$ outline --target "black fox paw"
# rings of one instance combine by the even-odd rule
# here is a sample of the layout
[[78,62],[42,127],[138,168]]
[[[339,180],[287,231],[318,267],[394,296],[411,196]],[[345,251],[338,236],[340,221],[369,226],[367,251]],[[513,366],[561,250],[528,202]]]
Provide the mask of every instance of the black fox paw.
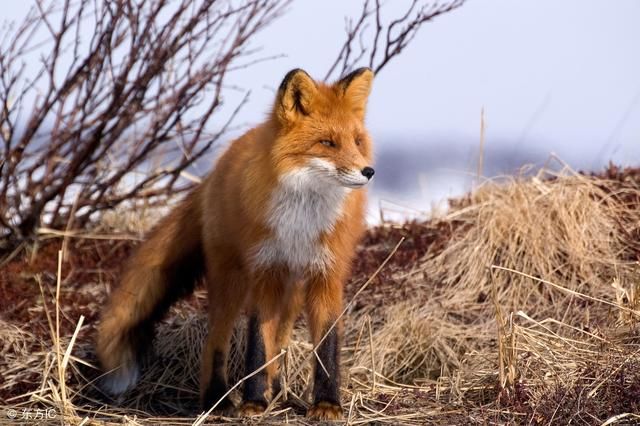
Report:
[[307,418],[314,420],[327,421],[335,421],[343,419],[343,412],[342,407],[338,404],[331,402],[321,401],[316,403],[315,403],[308,409],[307,414]]

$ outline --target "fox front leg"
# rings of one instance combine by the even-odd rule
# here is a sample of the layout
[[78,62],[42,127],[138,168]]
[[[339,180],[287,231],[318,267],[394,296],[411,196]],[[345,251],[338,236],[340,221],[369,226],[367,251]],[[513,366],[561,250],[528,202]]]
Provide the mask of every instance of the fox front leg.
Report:
[[342,326],[340,321],[336,322],[339,317],[342,307],[342,283],[323,276],[311,281],[307,293],[307,313],[311,336],[318,356],[316,360],[314,374],[313,401],[307,413],[307,417],[318,420],[339,420],[344,416],[340,402],[340,345]]

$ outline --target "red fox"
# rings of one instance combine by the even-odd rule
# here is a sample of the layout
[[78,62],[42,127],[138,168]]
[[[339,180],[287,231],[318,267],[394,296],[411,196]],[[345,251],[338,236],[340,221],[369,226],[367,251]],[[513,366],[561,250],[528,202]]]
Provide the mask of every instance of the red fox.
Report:
[[[258,369],[286,347],[295,321],[304,307],[312,339],[322,366],[315,365],[312,404],[306,415],[311,419],[332,420],[341,418],[339,361],[341,326],[330,328],[339,319],[343,306],[343,285],[348,276],[356,246],[365,228],[366,185],[373,176],[371,139],[364,126],[365,109],[374,74],[367,67],[355,71],[331,85],[314,81],[304,70],[296,69],[289,72],[280,85],[273,108],[266,121],[234,141],[218,161],[213,171],[165,218],[159,223],[130,259],[105,311],[98,330],[97,351],[105,375],[103,385],[110,394],[118,394],[134,386],[139,378],[139,361],[151,342],[154,324],[176,299],[191,293],[198,278],[205,277],[209,299],[208,334],[201,365],[201,404],[206,411],[227,393],[226,362],[234,324],[240,313],[246,312],[249,318],[246,360],[246,374]],[[244,383],[241,416],[262,413],[280,386],[279,366],[274,362]],[[217,407],[223,410],[234,409],[232,401],[225,397]]]

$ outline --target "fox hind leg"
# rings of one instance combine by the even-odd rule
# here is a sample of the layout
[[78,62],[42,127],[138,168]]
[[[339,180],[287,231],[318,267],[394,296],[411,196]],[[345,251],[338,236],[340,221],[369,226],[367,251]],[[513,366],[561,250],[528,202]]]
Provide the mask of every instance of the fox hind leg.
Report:
[[209,325],[207,341],[203,353],[202,359],[200,391],[202,408],[207,410],[217,403],[216,409],[220,411],[226,411],[233,408],[233,404],[229,398],[224,396],[228,390],[226,369],[231,337],[233,332],[235,322],[243,306],[246,292],[240,287],[247,285],[246,277],[238,268],[231,271],[215,268],[215,265],[209,265],[210,269],[207,274],[208,295],[209,303]]

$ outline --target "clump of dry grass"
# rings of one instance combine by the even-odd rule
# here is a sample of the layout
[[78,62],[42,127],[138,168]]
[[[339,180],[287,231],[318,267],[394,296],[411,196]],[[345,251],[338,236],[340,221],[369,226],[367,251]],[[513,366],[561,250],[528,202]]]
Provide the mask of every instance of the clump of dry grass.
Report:
[[9,389],[17,386],[16,380],[22,379],[19,374],[25,365],[30,365],[28,358],[31,354],[31,343],[35,337],[27,330],[16,325],[0,319],[0,336],[2,336],[0,343],[0,353],[4,354],[0,362],[0,369],[5,380],[0,385],[0,389]]
[[[568,171],[551,177],[544,171],[531,179],[486,184],[467,198],[460,208],[450,213],[446,220],[456,219],[465,223],[442,252],[425,260],[415,268],[415,280],[427,274],[433,282],[436,294],[448,296],[442,315],[464,312],[467,322],[481,329],[475,335],[476,350],[497,364],[498,389],[514,403],[520,404],[534,416],[537,407],[547,405],[550,388],[570,389],[578,384],[592,402],[591,421],[604,421],[601,416],[612,409],[612,399],[598,397],[603,378],[608,367],[638,362],[637,327],[640,313],[637,309],[640,282],[639,251],[633,238],[640,228],[640,182],[627,185],[572,173]],[[628,378],[620,385],[631,390],[633,381]],[[498,351],[489,352],[495,337]],[[548,412],[535,414],[549,421]],[[632,412],[638,412],[636,404],[626,407]],[[492,312],[486,312],[487,302],[493,303]],[[608,359],[604,365],[595,361],[602,357]],[[613,335],[625,335],[624,343]],[[594,376],[585,378],[586,371],[591,371]],[[636,204],[629,206],[629,198],[636,200]],[[602,404],[593,403],[599,398]]]
[[[497,266],[523,272],[544,280],[560,283],[569,290],[587,293],[592,296],[610,298],[613,294],[611,284],[615,278],[625,286],[638,281],[637,265],[621,257],[629,243],[621,231],[621,219],[633,215],[602,182],[580,175],[561,175],[552,180],[543,180],[538,176],[526,181],[510,181],[501,184],[489,183],[471,195],[467,206],[449,215],[468,224],[468,231],[459,233],[442,253],[420,265],[417,269],[430,275],[442,285],[456,288],[456,292],[479,294],[496,292],[495,297],[503,308],[516,310],[524,306],[535,307],[538,315],[564,316],[577,296],[537,282],[524,275],[505,272],[490,267]],[[631,217],[626,221],[632,224],[635,218]]]
[[368,336],[370,322],[365,322],[365,335],[356,340],[356,346],[349,348],[354,353],[352,373],[358,372],[358,366],[364,367],[368,372],[373,373],[385,380],[416,385],[435,382],[441,376],[452,376],[461,369],[463,356],[475,347],[475,338],[480,330],[476,327],[442,315],[441,307],[435,302],[420,306],[413,302],[395,304],[387,309],[380,325]]
[[[511,423],[522,424],[627,424],[640,421],[640,336],[638,332],[640,285],[640,181],[612,180],[575,174],[567,170],[554,176],[544,171],[532,178],[517,178],[487,183],[457,203],[445,217],[435,220],[438,229],[448,222],[451,236],[416,262],[394,270],[387,277],[400,285],[418,289],[411,298],[389,299],[380,310],[347,310],[343,352],[343,401],[348,423],[429,424]],[[113,421],[135,424],[189,424],[196,421],[199,356],[207,323],[198,303],[185,303],[175,309],[172,317],[159,326],[154,356],[150,357],[140,386],[118,401],[110,401],[91,383],[98,373],[89,366],[94,363],[90,341],[77,343],[61,380],[53,353],[70,345],[69,338],[54,335],[54,344],[41,342],[41,350],[32,351],[33,336],[23,330],[3,324],[5,362],[13,384],[22,364],[42,383],[34,393],[7,403],[56,407],[69,423]],[[302,322],[296,328],[292,344],[286,356],[285,380],[286,404],[281,396],[260,421],[269,425],[299,420],[307,403],[312,349]],[[238,325],[230,365],[232,383],[240,381],[245,373],[242,368],[243,324]],[[67,387],[66,399],[60,396],[62,386]],[[238,420],[217,418],[221,422]]]

